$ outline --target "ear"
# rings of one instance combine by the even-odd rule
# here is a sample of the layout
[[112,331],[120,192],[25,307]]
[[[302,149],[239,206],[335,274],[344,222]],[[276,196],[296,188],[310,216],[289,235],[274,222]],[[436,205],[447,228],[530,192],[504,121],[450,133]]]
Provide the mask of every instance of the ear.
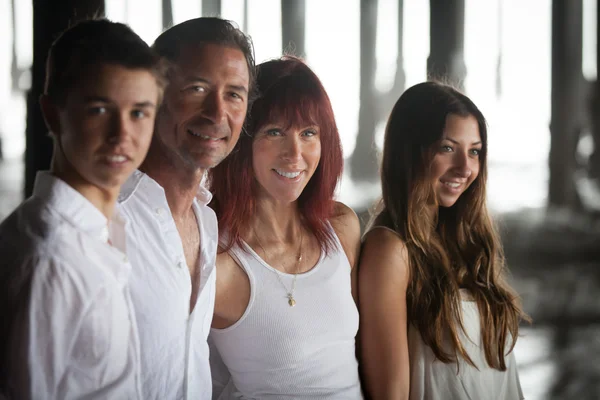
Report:
[[49,131],[56,136],[60,136],[60,128],[59,107],[52,101],[48,95],[42,94],[39,99],[39,101],[43,116],[47,127]]

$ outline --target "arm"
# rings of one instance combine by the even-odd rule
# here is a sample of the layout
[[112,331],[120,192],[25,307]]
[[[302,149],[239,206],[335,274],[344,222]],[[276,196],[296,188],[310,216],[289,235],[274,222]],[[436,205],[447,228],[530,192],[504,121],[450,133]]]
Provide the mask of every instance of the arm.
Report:
[[356,214],[353,210],[342,203],[337,202],[334,211],[334,215],[330,221],[333,228],[340,241],[342,246],[349,261],[351,269],[351,282],[353,299],[357,302],[358,293],[357,284],[357,272],[358,268],[354,268],[358,262],[360,251],[360,225],[359,220]]
[[[37,265],[40,274],[34,278],[30,310],[30,326],[29,359],[32,397],[54,399],[107,398],[137,398],[141,395],[139,391],[139,348],[132,348],[136,342],[132,340],[132,335],[137,335],[131,322],[126,300],[119,288],[83,283],[81,277],[72,275],[67,272],[70,267],[51,260],[48,265]],[[91,288],[98,290],[90,293]]]
[[407,334],[407,322],[406,293],[409,280],[409,270],[406,249],[400,238],[392,232],[382,229],[374,229],[366,235],[359,266],[358,277],[360,322],[359,337],[360,346],[359,363],[363,380],[363,389],[368,398],[376,400],[385,399],[395,400],[408,399],[409,393],[409,364]]

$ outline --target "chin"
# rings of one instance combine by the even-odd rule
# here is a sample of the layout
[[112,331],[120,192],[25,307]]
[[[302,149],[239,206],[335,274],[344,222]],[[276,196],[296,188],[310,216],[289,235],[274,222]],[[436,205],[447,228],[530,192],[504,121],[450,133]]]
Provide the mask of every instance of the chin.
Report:
[[449,208],[455,205],[458,199],[439,199],[438,202],[439,206],[445,208]]

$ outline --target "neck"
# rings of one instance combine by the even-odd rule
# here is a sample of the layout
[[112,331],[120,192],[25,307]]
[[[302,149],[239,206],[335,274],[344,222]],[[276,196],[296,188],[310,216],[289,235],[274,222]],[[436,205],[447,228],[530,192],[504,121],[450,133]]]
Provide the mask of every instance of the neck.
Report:
[[146,158],[139,169],[145,173],[157,182],[164,189],[169,207],[174,218],[183,218],[190,210],[205,172],[205,169],[195,168],[191,168],[182,162],[178,163],[170,159],[155,146],[151,146]]
[[[303,233],[302,217],[299,210],[296,202],[285,204],[276,203],[269,201],[259,199],[256,204],[256,210],[250,226],[251,230],[250,235],[258,235],[263,242],[292,243],[296,243],[298,239]],[[268,240],[264,239],[271,238]]]
[[112,189],[107,189],[101,188],[91,183],[84,179],[64,157],[55,149],[55,156],[52,161],[50,172],[56,177],[62,180],[78,192],[89,201],[110,221],[113,215],[115,206],[119,192],[119,187]]

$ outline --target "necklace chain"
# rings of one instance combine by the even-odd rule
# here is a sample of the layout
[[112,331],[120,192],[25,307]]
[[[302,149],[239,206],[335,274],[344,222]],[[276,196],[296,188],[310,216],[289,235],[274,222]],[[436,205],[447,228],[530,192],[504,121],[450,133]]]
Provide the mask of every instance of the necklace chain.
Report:
[[[278,280],[283,287],[287,293],[287,297],[289,306],[293,308],[296,304],[296,300],[294,298],[294,294],[298,272],[299,266],[301,262],[303,257],[302,252],[303,238],[304,236],[301,232],[301,237],[296,264],[296,270],[293,276],[292,284],[290,291],[286,286],[281,277],[281,273],[275,268],[273,268],[275,274]],[[261,242],[260,239],[256,233],[256,231],[253,227],[254,235],[257,241],[266,258],[270,257]],[[286,269],[284,268],[285,272],[288,273]]]

